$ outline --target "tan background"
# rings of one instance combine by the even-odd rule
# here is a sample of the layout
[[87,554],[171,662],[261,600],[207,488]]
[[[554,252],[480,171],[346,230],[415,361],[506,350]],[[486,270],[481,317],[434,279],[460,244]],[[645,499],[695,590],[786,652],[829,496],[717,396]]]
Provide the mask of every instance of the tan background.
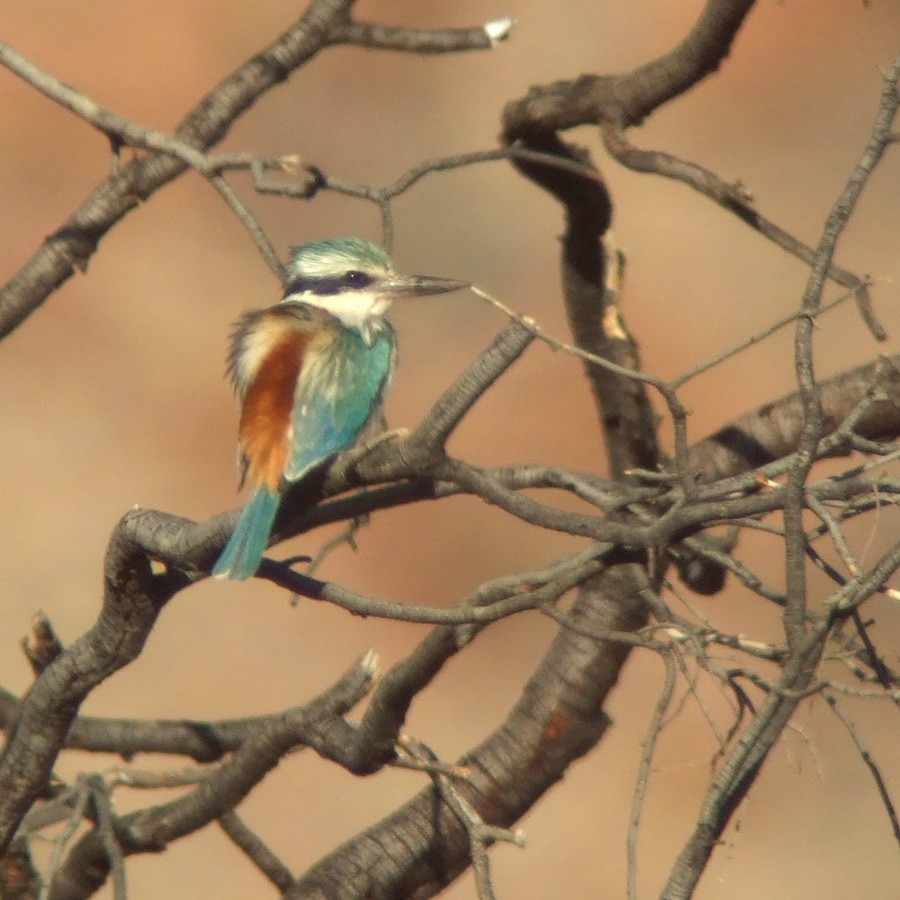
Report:
[[[67,643],[87,629],[99,610],[101,560],[111,527],[135,503],[202,519],[235,504],[234,409],[222,372],[227,332],[240,310],[274,302],[278,287],[239,224],[200,177],[187,176],[157,195],[105,238],[86,275],[75,277],[0,348],[0,466],[4,498],[0,508],[0,682],[19,692],[30,682],[17,642],[35,609],[45,608]],[[338,178],[384,184],[423,159],[493,146],[503,103],[538,82],[631,68],[672,46],[694,21],[702,3],[634,0],[372,2],[358,3],[359,17],[414,26],[468,26],[507,14],[519,20],[512,40],[492,52],[431,59],[339,48],[327,51],[262,100],[229,136],[222,149],[301,154]],[[632,139],[697,161],[752,188],[761,210],[811,243],[866,141],[881,88],[880,73],[898,50],[900,3],[766,1],[752,13],[721,73],[658,113]],[[376,647],[386,667],[415,645],[424,628],[361,620],[307,601],[294,609],[271,586],[204,584],[177,597],[162,616],[140,660],[95,691],[84,707],[89,714],[214,718],[270,711],[305,700],[330,683],[367,647]],[[591,129],[572,136],[592,146],[615,194],[617,232],[631,259],[625,308],[648,370],[672,376],[797,307],[805,268],[686,187],[626,172],[605,158]],[[867,773],[835,720],[818,700],[804,708],[737,817],[698,892],[699,898],[893,897],[900,872],[890,830]],[[6,0],[0,35],[33,60],[114,111],[168,131],[203,93],[291,23],[302,3],[184,3]],[[563,335],[555,265],[559,210],[504,165],[497,163],[428,178],[396,204],[399,268],[471,279]],[[640,741],[661,682],[661,664],[648,655],[632,660],[609,706],[618,726],[524,822],[529,848],[499,847],[492,856],[498,893],[503,899],[624,895],[624,836]],[[376,596],[444,606],[488,577],[546,561],[575,543],[518,526],[475,501],[458,500],[378,515],[355,554],[344,547],[327,560],[324,576]],[[111,162],[103,138],[8,73],[0,72],[0,190],[4,222],[0,278],[8,278],[104,176]],[[474,462],[543,461],[589,470],[604,466],[590,401],[576,363],[537,346],[480,405],[452,441],[451,451]],[[358,781],[307,753],[286,760],[239,810],[296,872],[418,790],[421,778],[397,771]],[[412,712],[409,729],[448,759],[480,740],[510,706],[553,632],[538,616],[524,616],[493,628],[454,662]],[[395,310],[403,355],[387,411],[392,426],[415,423],[446,384],[504,323],[471,295],[455,295]],[[696,704],[690,702],[661,742],[641,835],[640,894],[654,897],[695,816],[715,741]],[[133,897],[269,896],[270,888],[214,827],[128,866]],[[900,160],[895,149],[874,179],[838,252],[844,266],[889,280],[875,292],[895,352],[898,330]],[[786,332],[686,388],[693,438],[791,387],[791,340]],[[283,253],[289,244],[343,232],[379,237],[376,208],[333,195],[309,204],[253,196],[246,178],[233,179]],[[877,348],[849,306],[823,320],[817,339],[819,371],[824,376],[873,357]],[[778,616],[735,588],[702,605],[723,626],[767,639],[777,636]],[[897,711],[875,704],[853,708],[896,796],[900,793]],[[896,666],[900,612],[883,598],[869,604],[888,661]],[[897,529],[886,515],[857,532],[871,559]],[[782,581],[774,542],[746,542],[749,562],[769,561],[771,581]],[[58,763],[64,776],[110,762],[69,755]],[[724,728],[727,706],[713,687],[703,695]],[[284,546],[284,554],[314,550],[325,534]],[[446,897],[473,897],[472,881],[463,880]],[[149,800],[119,793],[120,811]]]

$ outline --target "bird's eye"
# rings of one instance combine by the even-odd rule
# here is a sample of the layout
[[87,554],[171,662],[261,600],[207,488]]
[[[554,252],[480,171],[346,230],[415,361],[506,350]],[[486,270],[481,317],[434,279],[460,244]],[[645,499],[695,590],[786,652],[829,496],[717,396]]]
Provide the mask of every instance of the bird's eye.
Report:
[[360,288],[365,287],[372,283],[373,277],[364,272],[356,270],[352,270],[345,273],[343,277],[343,282],[347,287]]

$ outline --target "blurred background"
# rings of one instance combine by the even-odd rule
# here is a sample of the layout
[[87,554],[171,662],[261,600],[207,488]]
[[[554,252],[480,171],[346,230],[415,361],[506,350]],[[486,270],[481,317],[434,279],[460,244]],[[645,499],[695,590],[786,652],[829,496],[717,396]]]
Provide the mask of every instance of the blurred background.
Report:
[[[17,643],[35,610],[44,609],[67,644],[86,630],[98,614],[105,543],[118,518],[135,503],[201,519],[239,504],[234,466],[235,408],[223,373],[227,334],[239,312],[278,300],[278,285],[238,221],[201,177],[189,174],[159,192],[105,237],[87,272],[72,279],[0,346],[0,574],[0,683],[21,693],[31,680]],[[428,58],[341,48],[327,50],[256,104],[217,149],[269,155],[294,153],[347,181],[384,185],[423,160],[495,146],[502,107],[534,85],[590,73],[624,72],[673,47],[694,23],[703,2],[480,0],[408,3],[360,0],[357,18],[413,27],[473,26],[507,14],[518,21],[511,40],[490,52]],[[751,13],[722,70],[630,134],[637,144],[682,156],[748,186],[762,212],[811,245],[868,139],[886,68],[899,48],[900,5],[892,0],[765,0]],[[216,718],[269,712],[305,701],[330,684],[369,646],[390,666],[427,633],[423,627],[366,620],[306,600],[295,607],[271,585],[206,583],[180,595],[166,608],[140,659],[93,692],[82,710],[93,715]],[[624,171],[606,157],[592,128],[568,134],[590,147],[613,192],[617,236],[630,258],[623,308],[649,371],[672,377],[798,307],[806,268],[683,185]],[[813,700],[788,730],[716,852],[698,898],[894,898],[900,870],[887,816],[848,736],[820,700]],[[272,0],[262,9],[232,0],[170,4],[6,0],[0,37],[50,72],[115,112],[168,133],[208,90],[293,23],[304,4]],[[501,162],[430,176],[397,201],[394,255],[399,269],[470,279],[564,337],[556,264],[560,208]],[[635,654],[608,706],[616,725],[523,822],[528,849],[499,846],[492,853],[495,886],[502,898],[624,896],[625,836],[641,741],[662,683],[662,665],[652,654]],[[378,514],[358,536],[359,550],[336,549],[319,574],[363,593],[413,603],[448,605],[487,578],[538,565],[580,544],[520,526],[475,500],[459,499]],[[97,132],[0,69],[0,191],[4,224],[0,279],[9,278],[110,171],[109,145]],[[605,465],[595,414],[577,362],[536,345],[479,404],[454,437],[450,452],[479,464],[540,461],[598,473]],[[398,771],[358,780],[306,752],[287,759],[238,810],[296,873],[422,788],[422,777]],[[530,614],[494,626],[453,662],[413,708],[408,730],[449,760],[478,742],[502,719],[554,634],[548,623]],[[875,175],[838,249],[838,263],[882,280],[873,293],[890,342],[876,345],[849,303],[820,321],[816,357],[822,378],[895,349],[900,325],[900,162],[894,149]],[[414,425],[452,379],[505,323],[473,295],[456,294],[395,308],[402,360],[386,410],[390,426]],[[639,893],[655,897],[696,816],[717,741],[696,701],[690,701],[661,738],[639,841]],[[129,859],[131,897],[266,897],[272,888],[213,826],[157,855]],[[692,440],[793,387],[791,333],[786,331],[686,386]],[[369,204],[325,193],[310,203],[254,195],[248,176],[230,177],[278,247],[347,232],[379,240],[379,212]],[[721,626],[764,641],[779,636],[779,615],[731,583],[727,593],[696,603]],[[873,703],[849,705],[896,798],[900,787],[896,710]],[[888,664],[896,665],[900,610],[877,597],[866,606]],[[898,519],[882,513],[856,531],[861,555],[871,562],[897,534]],[[777,585],[783,581],[777,543],[761,539],[742,544],[743,558]],[[116,762],[67,753],[57,767],[64,778]],[[729,707],[714,685],[700,685],[707,711],[726,729]],[[333,532],[323,531],[278,548],[277,554],[313,553]],[[119,793],[120,812],[168,797]],[[475,896],[468,877],[444,894],[455,899]]]

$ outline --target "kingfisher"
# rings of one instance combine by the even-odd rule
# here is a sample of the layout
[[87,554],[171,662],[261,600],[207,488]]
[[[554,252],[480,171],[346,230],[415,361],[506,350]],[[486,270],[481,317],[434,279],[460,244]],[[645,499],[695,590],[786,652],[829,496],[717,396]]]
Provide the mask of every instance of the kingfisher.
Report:
[[241,407],[238,436],[238,460],[241,487],[248,482],[251,491],[233,532],[211,573],[216,577],[244,580],[254,575],[259,567],[284,490],[356,440],[380,416],[381,404],[396,362],[396,338],[386,313],[393,300],[442,294],[468,287],[466,282],[429,276],[406,276],[396,273],[386,251],[355,236],[317,241],[292,248],[283,300],[270,308],[246,312],[235,325],[228,357],[228,370]]

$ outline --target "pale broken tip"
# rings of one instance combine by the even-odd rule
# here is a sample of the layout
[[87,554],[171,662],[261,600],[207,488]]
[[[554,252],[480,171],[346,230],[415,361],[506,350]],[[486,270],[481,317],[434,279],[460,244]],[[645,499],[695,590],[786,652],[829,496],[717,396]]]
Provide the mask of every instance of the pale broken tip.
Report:
[[508,38],[515,23],[514,19],[509,17],[505,17],[487,22],[483,27],[484,32],[493,47]]
[[378,654],[373,648],[369,648],[360,659],[357,664],[361,668],[362,672],[369,680],[373,679],[378,675],[380,666],[380,659]]

